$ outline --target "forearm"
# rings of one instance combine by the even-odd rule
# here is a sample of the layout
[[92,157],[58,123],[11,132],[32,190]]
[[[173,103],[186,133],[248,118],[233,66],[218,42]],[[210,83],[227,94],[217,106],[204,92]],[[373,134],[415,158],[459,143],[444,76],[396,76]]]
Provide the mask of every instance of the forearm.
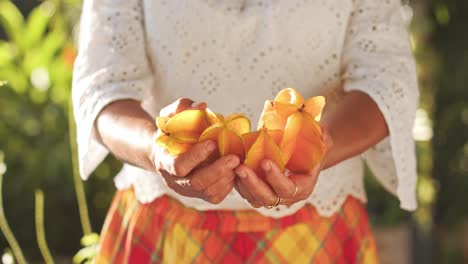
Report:
[[151,116],[141,107],[140,102],[133,100],[119,100],[108,105],[102,110],[97,118],[95,125],[99,139],[115,157],[123,161],[148,170],[154,170],[154,165],[151,156],[151,149],[153,137],[157,130],[155,123]]
[[320,124],[327,130],[333,142],[332,146],[327,153],[325,160],[324,169],[332,166],[340,162],[363,152],[381,140],[388,135],[388,129],[384,118],[374,101],[365,93],[354,91],[346,94],[336,105],[327,106],[324,110]]

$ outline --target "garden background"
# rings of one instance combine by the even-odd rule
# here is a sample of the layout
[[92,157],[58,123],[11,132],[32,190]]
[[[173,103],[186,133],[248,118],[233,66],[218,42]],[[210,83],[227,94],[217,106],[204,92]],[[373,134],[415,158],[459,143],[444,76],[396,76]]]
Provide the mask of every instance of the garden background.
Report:
[[[27,261],[40,263],[53,260],[58,263],[66,263],[82,261],[93,254],[96,237],[92,232],[99,232],[114,191],[112,178],[120,168],[119,162],[109,157],[97,170],[88,182],[82,183],[77,177],[75,144],[69,139],[74,137],[74,126],[70,109],[71,72],[76,51],[76,34],[81,5],[81,0],[0,0],[0,174],[3,178],[3,208],[0,212],[0,225],[4,235],[0,236],[0,253],[3,263],[12,263],[12,249],[18,251],[8,231],[5,215]],[[412,47],[417,60],[421,95],[421,102],[414,128],[414,136],[417,142],[419,180],[418,185],[419,209],[413,213],[407,213],[399,209],[397,200],[382,189],[369,174],[366,180],[369,200],[368,207],[381,252],[383,263],[468,263],[468,0],[412,0],[413,20],[410,27]]]

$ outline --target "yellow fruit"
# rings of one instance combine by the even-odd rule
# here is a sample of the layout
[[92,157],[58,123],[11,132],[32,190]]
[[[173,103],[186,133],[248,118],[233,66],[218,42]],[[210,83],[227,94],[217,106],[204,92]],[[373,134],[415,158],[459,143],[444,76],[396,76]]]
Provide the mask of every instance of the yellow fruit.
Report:
[[277,164],[283,172],[285,167],[284,163],[279,146],[277,145],[280,143],[283,133],[281,130],[270,130],[263,128],[258,131],[248,133],[243,135],[244,143],[244,147],[246,151],[246,157],[244,163],[245,165],[254,170],[256,174],[260,177],[264,177],[264,171],[261,166],[262,161],[266,159],[270,160]]
[[317,122],[308,113],[296,112],[289,117],[288,119],[280,146],[283,157],[287,162],[286,167],[291,171],[297,173],[309,173],[321,160],[325,152],[325,144],[323,140],[321,130]]
[[296,173],[306,173],[311,171],[321,160],[325,152],[325,143],[324,143],[321,129],[317,121],[320,120],[321,113],[325,104],[325,98],[321,96],[313,97],[305,101],[298,92],[291,88],[281,90],[274,101],[267,101],[260,119],[259,126],[263,126],[269,129],[281,129],[285,131],[279,146],[283,159],[286,164],[286,168]]
[[208,114],[212,117],[217,117],[213,119],[215,123],[206,129],[202,134],[199,139],[199,141],[212,140],[216,142],[218,147],[218,154],[214,158],[231,154],[236,154],[242,161],[245,155],[244,150],[243,143],[241,135],[246,133],[250,131],[250,120],[243,115],[237,114],[230,115],[225,118],[219,114],[216,113],[212,114]]
[[205,110],[187,110],[179,113],[170,118],[164,117],[158,117],[156,121],[158,127],[161,132],[156,141],[157,144],[167,149],[172,155],[176,156],[187,151],[193,144],[197,143],[199,138],[202,133],[210,124],[210,120]]

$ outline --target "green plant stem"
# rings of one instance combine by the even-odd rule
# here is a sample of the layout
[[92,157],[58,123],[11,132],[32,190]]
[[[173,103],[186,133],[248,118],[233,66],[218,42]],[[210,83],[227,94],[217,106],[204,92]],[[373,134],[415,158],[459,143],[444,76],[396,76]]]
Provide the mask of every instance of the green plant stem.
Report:
[[16,259],[19,264],[26,264],[27,262],[21,249],[13,233],[10,228],[8,223],[4,212],[3,201],[2,182],[3,184],[3,174],[0,173],[0,228],[5,237],[9,244]]
[[79,175],[78,162],[77,152],[76,137],[76,129],[73,116],[72,105],[70,101],[69,108],[69,130],[71,151],[73,170],[73,175],[75,191],[77,196],[77,199],[82,227],[84,235],[92,233],[92,230],[90,222],[87,203],[83,183]]
[[36,233],[38,246],[46,264],[53,264],[54,262],[46,241],[44,223],[44,196],[42,190],[36,190],[35,195],[35,213]]

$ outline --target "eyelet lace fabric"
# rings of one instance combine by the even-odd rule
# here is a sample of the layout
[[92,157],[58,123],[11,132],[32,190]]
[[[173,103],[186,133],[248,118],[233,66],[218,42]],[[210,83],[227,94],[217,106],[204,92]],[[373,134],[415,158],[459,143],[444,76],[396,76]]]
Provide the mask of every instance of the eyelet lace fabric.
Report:
[[[150,115],[156,117],[160,109],[181,97],[207,102],[209,107],[223,114],[244,113],[254,122],[259,118],[265,100],[273,98],[281,88],[293,87],[306,97],[324,94],[329,104],[338,104],[343,92],[357,90],[366,93],[375,101],[385,118],[391,135],[361,155],[347,160],[321,173],[313,193],[309,198],[290,207],[280,206],[274,210],[254,209],[265,215],[279,217],[294,213],[306,203],[314,205],[322,216],[329,216],[338,210],[349,194],[365,202],[366,197],[363,185],[363,160],[367,163],[383,186],[400,199],[402,208],[410,210],[415,209],[416,166],[413,140],[411,134],[418,98],[415,64],[411,52],[406,29],[408,16],[398,0],[377,1],[373,0],[290,0],[286,1],[234,0],[196,0],[192,1],[172,0],[84,0],[78,55],[75,65],[73,87],[73,100],[77,130],[80,172],[86,180],[108,153],[96,138],[93,125],[96,117],[103,107],[116,100],[130,98],[140,100]],[[244,210],[253,208],[234,191],[220,204],[214,205],[199,199],[182,197],[167,187],[159,175],[126,164],[115,179],[116,187],[122,189],[133,186],[140,202],[147,203],[164,194],[170,195],[188,206],[202,210]]]

